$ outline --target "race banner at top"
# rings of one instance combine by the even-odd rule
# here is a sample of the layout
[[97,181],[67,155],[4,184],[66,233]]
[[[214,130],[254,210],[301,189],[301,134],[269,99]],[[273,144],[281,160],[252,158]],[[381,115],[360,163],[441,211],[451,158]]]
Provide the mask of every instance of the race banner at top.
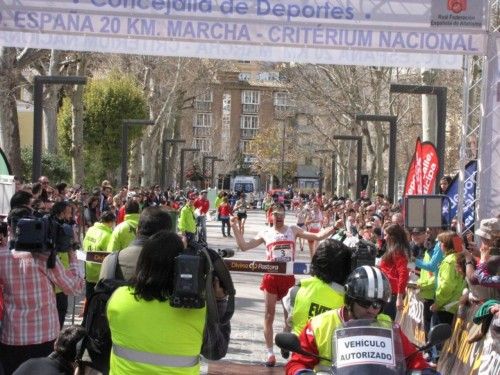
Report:
[[458,57],[464,54],[483,55],[485,50],[487,23],[487,0],[392,0],[385,1],[347,0],[55,0],[51,1],[33,0],[0,0],[0,45],[87,51],[202,57],[308,62],[350,63],[357,65],[379,61],[381,65],[423,66],[428,65],[456,68]]

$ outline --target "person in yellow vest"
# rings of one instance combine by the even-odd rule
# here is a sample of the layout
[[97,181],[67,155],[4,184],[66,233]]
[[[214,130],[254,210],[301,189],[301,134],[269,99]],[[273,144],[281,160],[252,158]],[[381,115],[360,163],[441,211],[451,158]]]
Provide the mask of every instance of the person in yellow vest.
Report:
[[196,196],[194,193],[189,193],[185,204],[181,210],[179,216],[178,225],[178,229],[186,239],[187,243],[189,243],[196,238],[197,226],[194,203]]
[[107,251],[110,252],[114,252],[119,251],[127,247],[136,237],[137,227],[138,225],[140,208],[138,202],[134,200],[129,200],[125,205],[125,216],[124,221],[117,225],[114,229],[108,244]]
[[327,239],[320,244],[311,261],[311,272],[312,277],[300,280],[289,292],[286,301],[290,301],[290,316],[289,321],[293,333],[299,335],[309,319],[326,311],[337,308],[342,307],[344,303],[344,285],[350,272],[351,262],[351,251],[344,245],[340,242],[332,239]]
[[108,303],[107,314],[113,344],[110,362],[110,375],[125,374],[143,375],[158,374],[181,375],[188,374],[199,374],[200,370],[199,358],[201,350],[205,325],[206,308],[193,309],[185,308],[177,308],[170,306],[169,298],[173,292],[175,275],[174,260],[184,249],[183,242],[177,234],[161,230],[145,241],[137,264],[135,276],[131,285],[118,288],[113,294]]
[[[347,321],[355,319],[363,319],[376,320],[382,324],[391,324],[390,317],[381,313],[383,306],[391,299],[391,289],[388,279],[378,268],[371,266],[362,266],[355,269],[349,276],[345,285],[345,306],[324,313],[314,317],[306,324],[299,337],[301,348],[305,351],[320,356],[321,360],[316,357],[293,353],[285,369],[287,375],[315,374],[314,370],[330,370],[332,357],[333,353],[333,339],[336,329],[341,327]],[[406,365],[408,369],[422,369],[430,367],[423,357],[421,353],[416,353],[416,348],[403,333],[400,328],[396,326],[396,332],[398,332],[401,339],[403,354],[406,359]]]
[[[106,252],[109,241],[112,233],[116,218],[114,213],[110,211],[106,211],[101,214],[98,222],[88,229],[83,242],[83,250],[86,252]],[[86,296],[88,301],[94,290],[94,288],[99,279],[101,264],[92,262],[85,261]]]

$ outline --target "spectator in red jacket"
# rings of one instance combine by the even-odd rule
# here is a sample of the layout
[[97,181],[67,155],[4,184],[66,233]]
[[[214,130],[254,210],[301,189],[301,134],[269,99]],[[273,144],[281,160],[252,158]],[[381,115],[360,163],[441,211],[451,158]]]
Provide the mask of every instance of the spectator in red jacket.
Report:
[[195,209],[199,210],[199,216],[197,217],[198,235],[198,239],[204,242],[207,240],[206,235],[206,215],[208,212],[210,204],[207,198],[207,190],[201,190],[199,197],[195,199],[194,204]]
[[388,315],[394,320],[395,319],[397,310],[402,310],[404,297],[409,275],[407,266],[408,262],[407,255],[409,251],[409,243],[404,228],[397,224],[391,224],[386,228],[384,238],[386,242],[387,249],[382,258],[380,265],[380,269],[387,277],[391,285],[392,293],[391,299],[385,306],[383,312]]
[[[222,223],[222,233],[224,237],[232,237],[230,231],[230,225],[229,221],[231,216],[232,216],[232,209],[229,203],[228,204],[228,200],[227,196],[224,196],[222,204],[218,207],[219,217]],[[225,228],[227,225],[227,234],[226,236]]]

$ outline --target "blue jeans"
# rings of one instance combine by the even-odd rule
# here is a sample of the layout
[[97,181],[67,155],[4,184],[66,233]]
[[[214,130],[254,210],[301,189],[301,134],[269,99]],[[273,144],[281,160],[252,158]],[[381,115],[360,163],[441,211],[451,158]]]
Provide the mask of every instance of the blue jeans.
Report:
[[230,233],[230,228],[229,217],[221,217],[222,225],[222,234],[225,235],[225,226],[227,226],[227,234],[229,237]]

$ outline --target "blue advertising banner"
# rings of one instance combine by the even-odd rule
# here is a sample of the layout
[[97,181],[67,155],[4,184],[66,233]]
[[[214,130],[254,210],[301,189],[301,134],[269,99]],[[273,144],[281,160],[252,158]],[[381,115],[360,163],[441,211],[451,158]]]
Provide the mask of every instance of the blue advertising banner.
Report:
[[[476,187],[477,167],[477,161],[472,159],[466,166],[464,180],[464,211],[463,218],[464,228],[469,228],[474,224],[475,212]],[[443,207],[443,215],[452,219],[457,216],[459,176],[458,173],[452,180],[446,193],[449,199],[449,205]]]

